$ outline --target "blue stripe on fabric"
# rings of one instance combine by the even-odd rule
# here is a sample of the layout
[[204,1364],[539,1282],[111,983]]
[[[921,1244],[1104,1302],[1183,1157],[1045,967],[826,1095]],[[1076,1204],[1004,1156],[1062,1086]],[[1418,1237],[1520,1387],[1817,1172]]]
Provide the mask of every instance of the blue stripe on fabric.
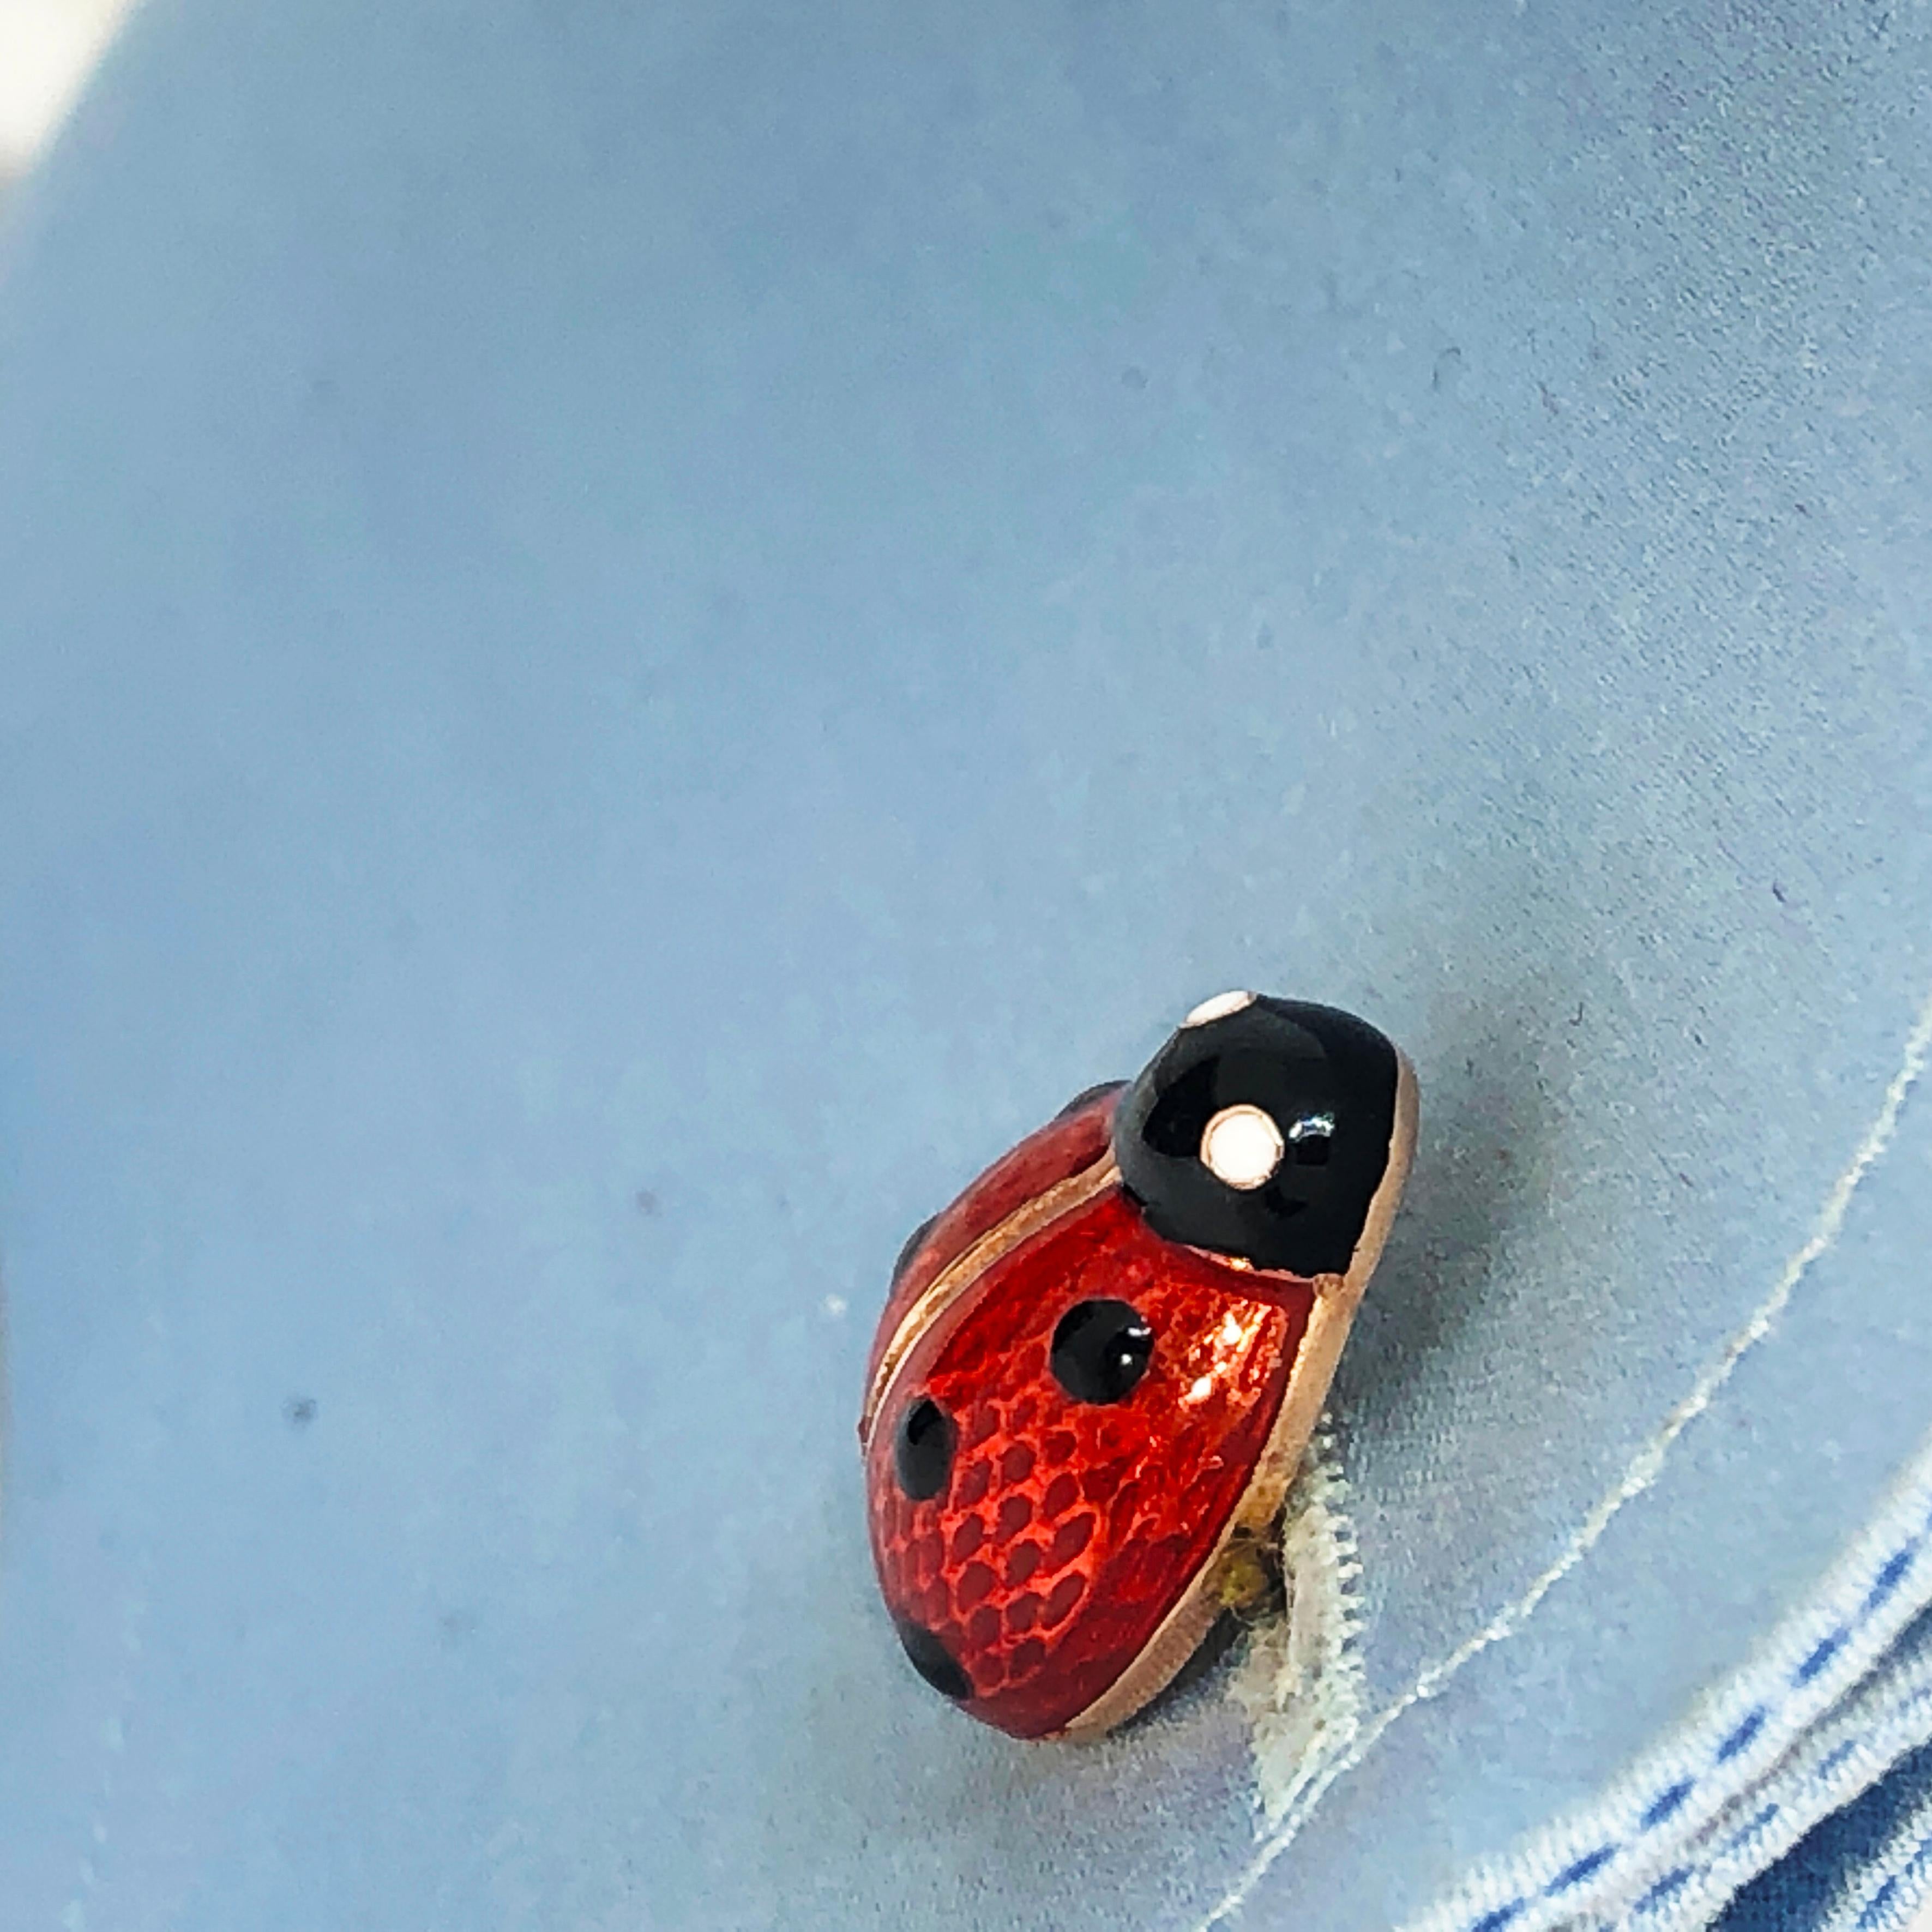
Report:
[[1654,1798],[1642,1816],[1641,1827],[1646,1831],[1666,1820],[1680,1808],[1694,1789],[1695,1780],[1687,1778],[1666,1788]]
[[1643,1896],[1639,1902],[1637,1910],[1642,1910],[1663,1900],[1687,1883],[1692,1875],[1689,1868],[1681,1867],[1661,1877]]
[[1495,1909],[1474,1922],[1469,1932],[1502,1932],[1519,1916],[1525,1908],[1526,1901],[1518,1900]]
[[1766,1708],[1760,1706],[1752,1712],[1738,1725],[1720,1746],[1717,1755],[1719,1762],[1728,1760],[1744,1749],[1762,1729],[1768,1714]]
[[1898,1587],[1908,1574],[1918,1546],[1916,1542],[1896,1552],[1877,1574],[1864,1607],[1868,1613],[1880,1604]]
[[1861,1912],[1858,1922],[1862,1928],[1878,1923],[1891,1899],[1898,1889],[1899,1877],[1895,1874],[1883,1882]]
[[1850,1630],[1842,1628],[1823,1638],[1799,1667],[1792,1680],[1795,1684],[1804,1684],[1814,1678],[1846,1642]]
[[1582,1882],[1598,1870],[1615,1856],[1616,1846],[1604,1846],[1578,1858],[1555,1877],[1546,1888],[1546,1895],[1552,1895]]

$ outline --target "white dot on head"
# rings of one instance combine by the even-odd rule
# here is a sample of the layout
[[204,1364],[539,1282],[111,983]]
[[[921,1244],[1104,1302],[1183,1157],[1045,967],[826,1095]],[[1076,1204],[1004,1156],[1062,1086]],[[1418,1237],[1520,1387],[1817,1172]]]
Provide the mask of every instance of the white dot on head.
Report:
[[1255,1000],[1256,995],[1250,990],[1234,990],[1221,993],[1202,1001],[1187,1013],[1182,1022],[1183,1028],[1194,1027],[1223,1018],[1242,1010]]
[[1222,1109],[1210,1118],[1201,1136],[1200,1160],[1217,1178],[1230,1186],[1245,1192],[1261,1186],[1274,1174],[1281,1163],[1286,1144],[1274,1119],[1258,1107],[1242,1103]]

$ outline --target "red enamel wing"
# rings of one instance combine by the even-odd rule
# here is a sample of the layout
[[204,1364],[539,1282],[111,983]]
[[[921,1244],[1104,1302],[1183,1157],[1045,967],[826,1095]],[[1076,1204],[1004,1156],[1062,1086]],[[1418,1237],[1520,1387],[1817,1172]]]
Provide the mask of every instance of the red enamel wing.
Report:
[[1169,1683],[1256,1567],[1326,1395],[1348,1328],[1391,1224],[1414,1142],[1417,1087],[1407,1059],[1374,1028],[1338,1010],[1240,992],[1199,1006],[1136,1081],[1090,1089],[995,1164],[905,1244],[874,1342],[861,1424],[871,1540],[884,1600],[910,1660],[926,1682],[982,1720],[1022,1738],[1098,1736],[1132,1714]]

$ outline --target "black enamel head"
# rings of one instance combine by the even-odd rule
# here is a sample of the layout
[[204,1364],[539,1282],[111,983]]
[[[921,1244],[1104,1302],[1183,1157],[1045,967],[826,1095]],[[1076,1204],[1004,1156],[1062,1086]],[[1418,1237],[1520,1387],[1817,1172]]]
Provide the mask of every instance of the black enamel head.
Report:
[[1305,1276],[1346,1272],[1389,1165],[1397,1126],[1400,1058],[1391,1042],[1367,1023],[1336,1009],[1262,996],[1228,994],[1199,1006],[1126,1091],[1114,1118],[1112,1145],[1124,1184],[1156,1233],[1171,1240]]

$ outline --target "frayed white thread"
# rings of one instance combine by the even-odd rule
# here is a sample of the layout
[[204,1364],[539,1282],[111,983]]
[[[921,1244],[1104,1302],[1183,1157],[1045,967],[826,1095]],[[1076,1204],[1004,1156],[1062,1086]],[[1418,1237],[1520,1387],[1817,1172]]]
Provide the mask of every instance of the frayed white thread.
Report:
[[1886,1090],[1877,1115],[1827,1196],[1807,1240],[1788,1259],[1769,1294],[1631,1460],[1618,1482],[1593,1507],[1555,1562],[1486,1625],[1420,1673],[1412,1687],[1366,1724],[1352,1748],[1315,1777],[1235,1882],[1195,1929],[1208,1932],[1240,1909],[1336,1779],[1359,1765],[1393,1724],[1412,1707],[1440,1694],[1460,1670],[1482,1652],[1514,1635],[1556,1585],[1585,1558],[1622,1508],[1653,1486],[1676,1440],[1710,1406],[1746,1354],[1764,1338],[1804,1276],[1838,1238],[1858,1186],[1892,1141],[1906,1099],[1922,1074],[1932,1043],[1932,992],[1928,993],[1908,1036],[1901,1062]]
[[1228,1691],[1249,1721],[1256,1790],[1264,1829],[1277,1826],[1324,1769],[1346,1754],[1359,1734],[1365,1701],[1365,1674],[1358,1645],[1360,1627],[1358,1586],[1360,1568],[1347,1508],[1347,1485],[1337,1447],[1324,1420],[1312,1441],[1285,1506],[1281,1555],[1286,1600],[1284,1610],[1255,1629]]

